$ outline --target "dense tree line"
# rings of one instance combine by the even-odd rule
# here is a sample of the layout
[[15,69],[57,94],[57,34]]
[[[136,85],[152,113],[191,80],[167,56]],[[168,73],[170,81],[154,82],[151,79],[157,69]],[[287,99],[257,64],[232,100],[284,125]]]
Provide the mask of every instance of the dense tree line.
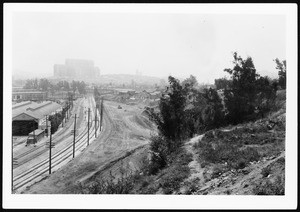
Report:
[[223,70],[230,74],[230,79],[223,78],[216,81],[216,87],[224,90],[223,94],[212,88],[200,89],[196,78],[192,76],[181,83],[179,80],[169,75],[169,85],[160,100],[159,106],[159,110],[149,109],[150,118],[156,123],[159,132],[157,136],[153,137],[150,147],[151,153],[151,164],[149,170],[150,173],[155,173],[160,169],[167,165],[169,156],[174,152],[182,145],[184,140],[192,137],[196,134],[202,133],[208,130],[229,124],[237,124],[244,121],[252,120],[259,117],[264,117],[264,115],[270,111],[275,100],[277,87],[276,81],[272,81],[267,77],[262,77],[257,74],[251,56],[244,60],[234,52],[233,68]]
[[35,89],[43,91],[51,91],[52,95],[53,94],[57,91],[70,91],[75,92],[78,88],[78,92],[81,94],[86,94],[86,85],[84,81],[74,81],[74,80],[70,83],[67,81],[60,81],[57,83],[56,84],[51,82],[47,79],[45,78],[41,78],[43,79],[30,79],[26,80],[26,82],[23,88],[26,89]]
[[219,126],[223,123],[224,115],[224,110],[221,99],[217,93],[217,91],[211,88],[200,91],[197,87],[197,82],[194,76],[192,76],[181,83],[179,80],[169,75],[169,86],[163,96],[161,97],[159,105],[159,111],[155,111],[154,109],[149,109],[150,118],[155,122],[158,127],[159,132],[158,136],[152,138],[152,141],[150,149],[152,153],[150,169],[149,172],[154,173],[168,164],[169,157],[174,152],[182,145],[184,140],[193,136],[196,134],[215,127]]
[[66,116],[67,111],[70,109],[71,105],[69,104],[67,104],[62,110],[62,112],[51,115],[50,115],[48,119],[51,123],[51,134],[53,134],[58,130],[59,126],[62,122]]

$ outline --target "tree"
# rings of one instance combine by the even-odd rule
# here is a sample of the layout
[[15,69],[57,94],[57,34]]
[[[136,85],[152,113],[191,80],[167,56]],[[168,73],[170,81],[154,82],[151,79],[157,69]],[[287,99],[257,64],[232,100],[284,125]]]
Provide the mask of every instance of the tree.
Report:
[[286,60],[280,61],[277,57],[275,60],[276,65],[276,69],[280,70],[278,72],[279,77],[278,81],[278,85],[282,87],[280,88],[286,89]]
[[232,81],[225,78],[218,78],[220,79],[215,79],[215,85],[217,90],[222,89],[229,88],[232,82]]
[[227,118],[230,123],[236,124],[249,119],[255,119],[256,115],[255,111],[262,115],[267,112],[270,111],[274,97],[276,94],[276,86],[274,83],[270,83],[269,79],[265,77],[261,77],[257,74],[251,57],[247,57],[244,61],[236,52],[233,54],[234,60],[234,65],[233,69],[225,69],[224,71],[228,72],[231,76],[232,82],[228,89],[225,89],[224,94],[224,99],[227,112]]
[[198,84],[196,77],[192,75],[190,75],[190,77],[186,79],[182,82],[182,86],[185,88],[195,88],[199,85]]
[[26,80],[26,82],[24,86],[24,89],[38,89],[38,83],[37,79],[30,79]]
[[76,93],[75,92],[77,87],[77,82],[73,80],[72,81],[71,86],[72,92]]
[[225,89],[224,94],[225,98],[224,99],[227,111],[228,111],[227,117],[231,123],[236,124],[248,118],[253,114],[255,109],[256,85],[255,83],[257,79],[258,75],[255,68],[251,57],[247,57],[245,61],[235,52],[233,55],[234,59],[233,63],[234,65],[233,69],[225,69],[224,71],[230,73],[232,82],[230,87]]
[[167,143],[167,147],[170,152],[180,145],[180,142],[184,136],[186,124],[185,123],[185,116],[184,109],[186,104],[186,100],[183,88],[180,84],[179,80],[178,80],[171,76],[169,76],[169,82],[170,86],[167,91],[167,95],[161,97],[159,105],[159,112],[154,112],[154,110],[149,110],[150,118],[157,124],[160,135],[164,137],[165,142]]
[[184,90],[184,94],[186,99],[186,106],[184,110],[185,114],[185,123],[186,125],[185,130],[185,134],[191,137],[195,134],[199,132],[203,131],[204,127],[202,116],[203,110],[206,106],[206,102],[204,96],[199,90],[199,85],[196,79],[197,78],[192,75],[191,76],[183,81],[182,84]]
[[202,116],[204,121],[202,122],[205,124],[206,128],[206,130],[216,128],[221,126],[224,122],[224,109],[221,98],[220,98],[218,93],[215,89],[209,88],[210,89],[205,89],[204,97],[206,101],[206,105],[203,111]]
[[40,90],[44,91],[48,91],[51,87],[51,83],[47,80],[49,79],[43,78],[39,80],[39,86],[38,86]]
[[82,82],[78,82],[78,90],[80,94],[86,94],[86,85],[84,81],[80,81]]
[[267,77],[260,77],[257,81],[256,83],[257,93],[256,103],[257,107],[257,111],[261,118],[264,118],[264,114],[270,111],[272,107],[275,103],[276,96],[277,86],[274,85],[274,81],[272,85],[272,83],[271,79]]

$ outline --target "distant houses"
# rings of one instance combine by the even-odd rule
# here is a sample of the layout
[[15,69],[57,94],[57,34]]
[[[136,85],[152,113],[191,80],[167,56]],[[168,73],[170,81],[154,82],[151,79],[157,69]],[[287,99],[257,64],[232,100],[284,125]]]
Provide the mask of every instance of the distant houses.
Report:
[[116,99],[122,102],[140,102],[151,101],[155,101],[159,100],[162,94],[163,93],[159,90],[146,90],[138,91],[131,89],[114,89],[114,95],[116,95]]
[[144,90],[140,92],[138,92],[135,96],[135,98],[141,100],[146,100],[150,99],[150,93]]

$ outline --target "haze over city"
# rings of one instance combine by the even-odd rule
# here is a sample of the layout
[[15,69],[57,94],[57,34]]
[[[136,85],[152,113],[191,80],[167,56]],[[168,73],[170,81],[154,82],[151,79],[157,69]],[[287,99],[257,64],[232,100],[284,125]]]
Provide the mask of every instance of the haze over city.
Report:
[[232,68],[232,54],[235,50],[243,57],[251,56],[259,74],[274,77],[278,77],[278,72],[275,68],[274,58],[285,59],[286,55],[285,49],[286,33],[285,16],[277,15],[224,15],[220,14],[214,15],[186,14],[132,13],[111,13],[23,12],[15,12],[12,17],[12,43],[13,75],[18,77],[53,77],[53,64],[63,64],[66,58],[84,59],[93,60],[95,64],[100,70],[100,75],[111,74],[136,74],[137,71],[147,76],[166,77],[170,74],[179,78],[186,78],[190,75],[196,76],[199,82],[213,83],[214,79],[226,76],[224,68]]
[[289,209],[297,207],[297,148],[297,101],[298,48],[297,17],[298,9],[296,4],[150,4],[48,3],[5,3],[3,11],[3,97],[3,167],[3,208],[21,208],[120,209],[124,208],[143,209],[199,209],[206,208]]

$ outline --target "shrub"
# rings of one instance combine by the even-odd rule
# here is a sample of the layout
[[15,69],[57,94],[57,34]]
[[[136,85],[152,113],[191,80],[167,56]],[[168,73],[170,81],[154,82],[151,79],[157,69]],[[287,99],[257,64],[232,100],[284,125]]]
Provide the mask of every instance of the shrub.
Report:
[[133,187],[133,181],[129,178],[127,179],[118,180],[117,182],[114,182],[110,180],[100,180],[93,183],[93,184],[82,190],[81,189],[81,193],[96,194],[126,194],[130,193],[130,192]]
[[163,190],[163,191],[165,194],[169,194],[179,189],[180,188],[180,184],[183,180],[189,176],[189,169],[186,165],[186,167],[179,166],[181,167],[175,167],[168,170],[168,173],[161,177],[160,181],[160,185]]
[[148,172],[151,176],[151,174],[156,174],[160,169],[164,168],[167,164],[167,157],[168,153],[167,142],[162,136],[153,136],[151,139],[150,150],[151,158],[150,163],[148,168]]
[[232,194],[231,193],[231,190],[228,189],[224,192],[228,195]]
[[188,166],[189,163],[192,159],[192,155],[187,153],[183,148],[181,148],[177,150],[179,151],[173,153],[170,157],[170,161],[172,161],[172,163],[170,163],[169,167],[162,170],[159,176],[161,176],[159,182],[160,186],[165,194],[170,194],[179,189],[180,187],[181,182],[185,179],[190,175],[190,170]]
[[156,187],[150,186],[151,187],[148,186],[146,190],[141,192],[143,194],[155,194],[156,193],[158,189]]
[[249,147],[244,149],[240,149],[240,144],[230,139],[226,140],[227,139],[219,141],[213,145],[213,141],[209,143],[204,140],[200,141],[197,146],[197,148],[199,151],[199,157],[205,160],[205,162],[216,163],[222,163],[227,162],[228,166],[237,169],[243,169],[249,162],[253,161],[257,161],[261,157],[259,153],[255,148]]
[[277,176],[277,177],[274,182],[272,182],[269,180],[264,181],[259,184],[255,185],[255,186],[252,191],[256,195],[284,195],[285,193],[285,182],[284,177]]
[[220,166],[216,166],[213,168],[212,175],[212,179],[215,178],[219,177],[223,172],[222,168]]
[[266,177],[271,173],[271,169],[268,165],[267,167],[263,168],[261,172],[261,174],[264,176],[262,177]]
[[229,167],[227,165],[217,164],[213,167],[211,177],[211,179],[215,178],[221,175],[225,172],[229,170]]
[[204,168],[210,163],[206,162],[202,162],[201,164],[201,168]]
[[246,161],[243,159],[241,159],[237,161],[234,166],[235,169],[242,169],[246,167]]

